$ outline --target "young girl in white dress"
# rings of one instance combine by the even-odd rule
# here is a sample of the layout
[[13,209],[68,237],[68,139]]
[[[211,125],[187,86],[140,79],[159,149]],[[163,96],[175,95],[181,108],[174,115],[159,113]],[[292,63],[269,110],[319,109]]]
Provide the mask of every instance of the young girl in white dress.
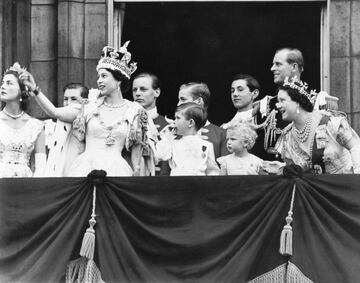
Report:
[[217,158],[220,165],[220,175],[257,175],[261,172],[263,160],[252,154],[248,151],[254,146],[257,136],[257,135],[251,124],[246,122],[240,122],[236,123],[233,123],[228,127],[227,132],[227,147],[231,154]]
[[[214,156],[213,144],[207,141],[202,139],[198,132],[199,129],[203,127],[206,121],[206,112],[202,107],[195,103],[185,103],[178,106],[176,110],[174,125],[167,125],[160,133],[161,139],[156,145],[157,158],[164,161],[168,160],[171,170],[170,176],[189,175],[219,175],[219,169]],[[175,132],[181,138],[176,138]],[[173,126],[175,130],[170,130]]]

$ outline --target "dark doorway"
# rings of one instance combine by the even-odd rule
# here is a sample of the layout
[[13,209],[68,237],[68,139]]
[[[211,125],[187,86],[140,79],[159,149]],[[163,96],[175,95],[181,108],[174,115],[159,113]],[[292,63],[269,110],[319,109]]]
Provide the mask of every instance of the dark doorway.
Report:
[[181,84],[191,81],[200,81],[205,82],[209,85],[212,95],[212,99],[209,112],[210,121],[219,125],[231,119],[235,112],[230,99],[230,83],[233,76],[238,73],[245,73],[255,76],[259,81],[262,87],[261,96],[274,94],[275,90],[270,69],[273,57],[276,50],[282,47],[296,47],[303,51],[305,62],[305,71],[302,79],[308,82],[311,88],[319,89],[320,83],[320,26],[321,2],[298,2],[292,1],[288,2],[186,2],[126,3],[123,35],[122,41],[131,40],[129,48],[133,55],[134,60],[138,62],[138,72],[145,71],[151,71],[158,75],[163,83],[162,93],[158,101],[158,109],[160,113],[172,117],[177,100],[178,89]]

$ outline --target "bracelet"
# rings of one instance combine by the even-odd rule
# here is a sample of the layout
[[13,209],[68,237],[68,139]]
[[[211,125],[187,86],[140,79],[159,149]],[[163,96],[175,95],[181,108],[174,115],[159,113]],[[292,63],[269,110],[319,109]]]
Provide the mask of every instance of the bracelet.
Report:
[[33,92],[35,96],[38,96],[39,92],[41,91],[39,86],[35,86],[37,87],[31,92]]

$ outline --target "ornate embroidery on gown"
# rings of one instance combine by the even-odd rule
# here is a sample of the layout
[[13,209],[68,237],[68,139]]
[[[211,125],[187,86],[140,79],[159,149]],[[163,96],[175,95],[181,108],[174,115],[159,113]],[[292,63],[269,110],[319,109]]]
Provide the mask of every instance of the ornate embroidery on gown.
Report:
[[[358,138],[357,134],[351,129],[345,117],[334,117],[329,113],[322,111],[314,112],[314,118],[315,120],[309,136],[309,142],[303,143],[298,141],[292,131],[293,124],[291,124],[284,130],[284,134],[279,139],[276,146],[283,159],[289,164],[293,163],[298,165],[305,169],[314,169],[316,173],[325,173],[318,168],[313,168],[312,160],[313,152],[314,150],[323,149],[322,159],[324,163],[326,173],[335,174],[344,174],[353,173],[353,166],[349,150],[345,149],[343,140],[345,140],[354,135]],[[327,115],[329,118],[328,122],[322,125],[318,125],[323,115]]]
[[32,177],[33,173],[30,167],[30,158],[34,151],[36,141],[43,128],[43,122],[34,118],[30,118],[21,128],[17,129],[11,128],[0,119],[0,177]]
[[122,151],[125,146],[128,150],[130,128],[133,126],[134,118],[141,106],[125,99],[127,109],[123,117],[110,124],[104,124],[99,117],[98,108],[102,103],[104,99],[99,99],[96,104],[88,105],[85,110],[86,124],[85,151],[76,158],[68,171],[68,176],[88,176],[86,175],[95,169],[99,170],[101,169],[106,171],[108,176],[132,176],[133,171],[129,164],[122,156]]

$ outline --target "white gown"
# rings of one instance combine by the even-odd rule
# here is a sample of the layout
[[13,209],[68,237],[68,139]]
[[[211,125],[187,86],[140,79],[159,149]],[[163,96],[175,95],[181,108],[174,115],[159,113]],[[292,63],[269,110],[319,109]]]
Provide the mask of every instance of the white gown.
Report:
[[[123,158],[122,153],[123,148],[125,147],[129,150],[129,134],[132,126],[134,128],[134,118],[138,112],[138,110],[142,108],[139,104],[126,100],[126,105],[127,109],[124,115],[109,125],[103,124],[99,118],[98,108],[104,100],[100,98],[95,104],[89,105],[85,108],[86,126],[85,151],[76,158],[68,171],[67,176],[85,176],[93,170],[104,170],[107,172],[107,176],[133,176],[133,171],[128,162]],[[109,128],[113,128],[110,132]]]
[[44,126],[43,122],[34,118],[30,118],[21,128],[15,129],[10,127],[0,119],[0,178],[13,177],[32,177],[33,175],[31,168],[30,160],[35,148],[36,141]]

